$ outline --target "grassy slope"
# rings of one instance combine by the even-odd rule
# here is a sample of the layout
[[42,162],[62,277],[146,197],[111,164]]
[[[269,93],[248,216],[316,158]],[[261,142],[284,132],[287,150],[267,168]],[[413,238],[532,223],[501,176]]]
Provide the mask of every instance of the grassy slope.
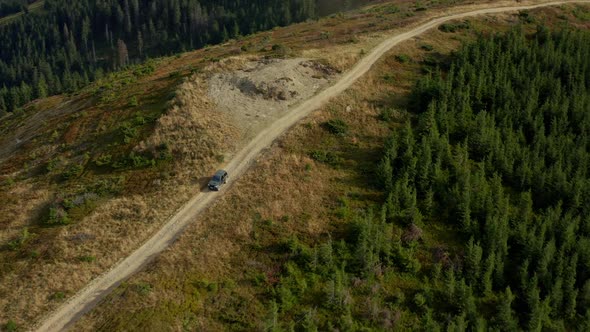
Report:
[[[11,321],[23,326],[32,323],[39,315],[60,303],[95,276],[135,248],[166,220],[169,215],[199,188],[209,172],[220,164],[220,154],[232,152],[232,144],[224,144],[217,134],[227,133],[228,138],[234,137],[236,130],[228,126],[222,130],[206,130],[215,124],[206,121],[212,114],[207,99],[185,101],[198,106],[185,111],[170,106],[181,101],[182,89],[202,89],[203,69],[225,57],[247,55],[275,55],[271,46],[278,44],[286,46],[289,55],[322,56],[338,69],[346,69],[363,55],[358,49],[369,48],[380,40],[383,31],[414,23],[431,12],[417,10],[408,1],[400,1],[399,5],[386,4],[373,8],[261,33],[222,45],[159,60],[118,73],[113,74],[72,96],[58,96],[30,103],[25,110],[2,119],[0,126],[3,143],[9,145],[18,139],[23,140],[0,165],[0,198],[4,203],[0,208],[0,295],[0,323]],[[194,141],[209,142],[195,147],[194,158],[186,155],[187,140],[165,141],[173,158],[158,160],[155,166],[134,166],[129,156],[142,148],[141,142],[153,140],[158,134],[187,135]],[[69,223],[65,225],[49,225],[45,223],[51,206],[68,210]],[[196,114],[193,125],[206,129],[198,134],[179,131],[173,125]],[[197,73],[194,83],[181,87],[180,83],[192,73]],[[110,154],[111,162],[105,166],[98,166],[97,160],[105,161]],[[112,167],[117,161],[128,165],[116,169]],[[63,199],[81,202],[69,207]],[[320,52],[329,47],[339,52]],[[160,199],[159,191],[170,194]],[[159,159],[149,153],[146,158]],[[456,3],[447,1],[440,6]]]
[[[307,245],[323,242],[327,237],[340,238],[351,212],[358,208],[370,207],[383,199],[378,190],[373,189],[370,177],[385,137],[409,116],[402,111],[393,113],[394,121],[388,124],[378,119],[382,111],[389,108],[403,109],[406,94],[427,63],[442,61],[464,41],[473,40],[478,32],[491,33],[506,29],[521,21],[518,16],[505,14],[492,18],[471,19],[471,29],[452,33],[434,31],[402,45],[389,55],[345,94],[292,129],[217,203],[191,227],[172,248],[147,269],[116,290],[103,304],[80,322],[75,329],[100,330],[179,330],[262,329],[269,316],[268,295],[283,268],[282,263],[289,256],[285,248],[295,236]],[[551,26],[559,26],[568,20],[588,29],[584,13],[588,12],[587,7],[565,6],[560,9],[553,8],[533,11],[534,20],[525,23],[525,28],[532,29],[538,21]],[[451,231],[443,225],[424,231],[425,248],[444,247],[453,252],[459,247]],[[343,119],[351,127],[345,136],[333,136],[321,124],[333,118]],[[404,279],[403,275],[396,275],[389,284],[410,295],[418,280]],[[339,159],[332,163],[319,162],[312,158],[314,151],[332,151]],[[416,317],[403,311],[397,322],[401,328],[411,328]],[[428,266],[431,254],[426,251],[418,255],[423,265]]]

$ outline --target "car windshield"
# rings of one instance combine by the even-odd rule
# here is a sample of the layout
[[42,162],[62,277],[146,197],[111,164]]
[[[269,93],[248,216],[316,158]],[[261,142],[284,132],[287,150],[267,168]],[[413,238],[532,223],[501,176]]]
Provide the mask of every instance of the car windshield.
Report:
[[212,179],[215,181],[218,181],[218,183],[221,179],[222,178],[218,175],[214,175]]

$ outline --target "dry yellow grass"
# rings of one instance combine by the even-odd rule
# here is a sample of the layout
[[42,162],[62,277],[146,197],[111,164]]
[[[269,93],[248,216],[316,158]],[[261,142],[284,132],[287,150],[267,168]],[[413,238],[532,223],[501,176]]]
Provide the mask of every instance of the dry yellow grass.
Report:
[[[34,234],[31,240],[31,250],[38,253],[39,258],[28,260],[19,259],[15,267],[0,275],[0,306],[2,310],[0,321],[11,319],[23,326],[34,321],[43,312],[63,301],[63,297],[71,295],[97,275],[134,249],[153,232],[190,197],[202,188],[202,181],[219,162],[217,155],[231,151],[237,144],[238,131],[223,115],[212,111],[212,106],[203,90],[202,80],[195,76],[180,86],[172,107],[158,121],[152,135],[136,146],[136,150],[149,150],[166,143],[176,158],[169,172],[174,175],[166,179],[152,179],[144,186],[151,189],[135,195],[111,199],[101,204],[82,222],[51,230],[52,238],[45,238],[46,244],[36,243]],[[7,198],[2,208],[3,212],[2,224],[7,226],[0,233],[3,244],[18,237],[26,226],[37,223],[39,212],[52,198],[51,189],[45,186],[41,189],[16,183],[13,189],[3,193]],[[93,257],[91,262],[84,261],[84,257]],[[22,203],[26,201],[26,208],[22,210]]]

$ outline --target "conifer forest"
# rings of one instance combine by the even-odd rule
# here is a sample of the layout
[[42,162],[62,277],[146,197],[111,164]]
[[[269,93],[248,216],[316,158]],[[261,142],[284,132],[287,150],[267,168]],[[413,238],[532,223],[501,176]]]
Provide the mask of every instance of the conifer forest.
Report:
[[[280,320],[289,321],[295,313],[307,307],[311,318],[301,323],[323,330],[358,330],[391,326],[403,315],[415,317],[417,329],[426,331],[541,330],[590,330],[590,111],[590,33],[566,30],[551,32],[541,26],[532,38],[518,29],[492,37],[481,37],[477,42],[466,45],[457,53],[449,66],[426,76],[415,85],[410,101],[410,109],[417,117],[395,133],[383,148],[383,158],[378,168],[380,183],[388,198],[380,208],[355,214],[347,232],[320,245],[307,247],[295,238],[288,244],[289,258],[269,311]],[[420,240],[426,230],[438,229],[440,224],[458,242],[456,251],[450,246],[427,248]],[[399,284],[415,291],[400,291]],[[311,320],[312,311],[319,322]],[[393,231],[401,226],[404,232]]]

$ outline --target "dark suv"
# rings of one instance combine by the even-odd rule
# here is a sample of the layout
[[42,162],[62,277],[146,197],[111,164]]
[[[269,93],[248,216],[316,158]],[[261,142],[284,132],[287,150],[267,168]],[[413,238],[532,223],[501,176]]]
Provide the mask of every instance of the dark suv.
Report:
[[209,189],[214,191],[218,191],[222,185],[226,183],[228,178],[228,173],[224,170],[218,170],[213,176],[211,180],[209,181],[208,186]]

